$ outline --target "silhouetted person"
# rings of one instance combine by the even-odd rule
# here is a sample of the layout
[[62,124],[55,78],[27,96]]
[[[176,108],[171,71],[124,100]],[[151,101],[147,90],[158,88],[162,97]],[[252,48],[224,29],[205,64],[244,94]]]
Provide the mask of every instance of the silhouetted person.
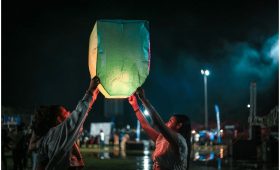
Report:
[[24,169],[27,169],[28,167],[28,160],[29,156],[28,149],[30,139],[32,134],[30,130],[31,130],[31,129],[24,125],[24,138],[23,143],[24,141],[23,146],[23,165]]
[[31,155],[32,163],[32,170],[36,170],[37,156],[38,156],[36,144],[40,138],[39,136],[36,136],[34,131],[33,131],[29,142],[28,151]]
[[100,142],[100,147],[103,148],[105,143],[105,135],[102,129],[101,129],[99,134]]
[[24,166],[24,157],[26,153],[25,152],[25,140],[26,142],[24,131],[23,132],[24,125],[22,124],[18,125],[17,126],[16,131],[14,133],[13,138],[13,142],[14,142],[12,151],[13,165],[13,169],[16,170],[23,170]]
[[173,115],[166,124],[160,116],[155,109],[145,97],[143,89],[138,88],[136,92],[137,95],[145,107],[149,112],[158,131],[152,127],[150,125],[143,116],[143,115],[138,105],[136,95],[129,96],[129,102],[135,112],[137,117],[140,122],[142,127],[151,139],[155,144],[155,150],[152,157],[154,163],[152,168],[155,170],[175,170],[188,169],[190,149],[190,136],[191,130],[190,125],[190,121],[188,117],[184,115]]
[[5,152],[9,150],[11,150],[10,144],[11,140],[9,136],[8,135],[8,129],[2,127],[1,130],[1,152],[2,168],[5,170],[7,170],[7,158]]
[[35,146],[38,154],[37,158],[36,169],[41,170],[45,169],[50,170],[56,169],[60,170],[69,169],[81,169],[85,166],[78,146],[76,142],[80,134],[87,115],[96,99],[99,92],[97,86],[100,81],[98,77],[94,77],[91,81],[88,89],[84,97],[78,104],[75,110],[71,113],[62,106],[42,106],[39,108],[37,110],[34,117],[33,128],[35,135],[39,138],[33,146]]

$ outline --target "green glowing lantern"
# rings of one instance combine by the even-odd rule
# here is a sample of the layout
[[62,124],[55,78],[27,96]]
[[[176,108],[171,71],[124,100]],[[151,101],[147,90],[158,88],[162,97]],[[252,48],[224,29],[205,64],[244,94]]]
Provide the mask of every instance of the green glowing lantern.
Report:
[[101,83],[98,87],[106,98],[125,98],[131,95],[137,88],[143,84],[149,73],[150,59],[149,25],[148,21],[140,20],[98,20],[96,23],[90,36],[89,51],[89,69],[92,78],[96,75],[101,79]]

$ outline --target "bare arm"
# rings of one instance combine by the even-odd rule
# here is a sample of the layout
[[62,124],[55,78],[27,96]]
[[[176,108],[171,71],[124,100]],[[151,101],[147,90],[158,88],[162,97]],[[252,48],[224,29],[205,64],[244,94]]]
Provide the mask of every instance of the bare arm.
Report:
[[149,123],[147,122],[142,113],[140,109],[139,108],[136,97],[133,95],[129,97],[129,103],[130,103],[132,107],[135,112],[136,116],[140,123],[142,127],[147,134],[151,139],[152,140],[154,141],[152,142],[156,142],[156,140],[159,134],[155,129],[151,127]]
[[176,132],[175,132],[166,126],[164,122],[156,110],[152,105],[146,98],[144,94],[144,92],[142,88],[138,88],[136,92],[139,98],[145,107],[149,112],[150,113],[155,125],[159,128],[158,129],[160,132],[164,137],[171,145],[176,151],[179,151],[179,147],[178,142],[179,144],[178,140],[179,140],[177,135]]

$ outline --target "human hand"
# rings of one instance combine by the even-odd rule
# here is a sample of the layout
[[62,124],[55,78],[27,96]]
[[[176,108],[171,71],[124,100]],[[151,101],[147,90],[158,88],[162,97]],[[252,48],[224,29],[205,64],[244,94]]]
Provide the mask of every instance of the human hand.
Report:
[[88,90],[88,91],[92,93],[96,90],[98,85],[100,84],[100,80],[98,76],[95,76],[95,77],[91,79],[90,84]]
[[131,95],[128,99],[128,100],[134,111],[138,110],[139,108],[137,101],[137,99],[134,93],[133,95]]
[[141,99],[144,99],[145,97],[144,89],[142,87],[138,87],[136,91],[137,96]]

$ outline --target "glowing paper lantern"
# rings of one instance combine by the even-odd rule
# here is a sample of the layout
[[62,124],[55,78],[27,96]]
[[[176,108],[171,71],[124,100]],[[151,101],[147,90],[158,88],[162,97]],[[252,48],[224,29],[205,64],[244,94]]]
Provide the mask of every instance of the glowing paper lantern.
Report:
[[150,57],[150,46],[148,25],[148,21],[138,20],[98,20],[96,23],[90,36],[89,51],[89,69],[92,78],[96,75],[101,79],[101,83],[98,87],[106,98],[125,98],[131,95],[137,88],[143,84],[149,73]]

